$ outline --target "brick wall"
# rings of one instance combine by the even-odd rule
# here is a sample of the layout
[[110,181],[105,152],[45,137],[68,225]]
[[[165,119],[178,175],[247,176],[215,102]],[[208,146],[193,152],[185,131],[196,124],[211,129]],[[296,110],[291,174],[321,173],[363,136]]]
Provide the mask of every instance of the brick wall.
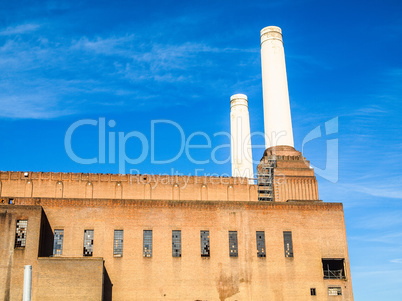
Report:
[[[111,282],[113,300],[309,300],[313,298],[320,300],[353,300],[342,205],[338,203],[306,202],[277,203],[249,202],[138,200],[74,200],[15,198],[16,208],[21,204],[41,204],[53,229],[64,229],[63,257],[82,257],[84,229],[94,230],[94,257],[102,257],[105,261],[105,267]],[[345,258],[347,280],[324,280],[321,258]],[[119,258],[113,257],[113,230],[124,230],[123,256]],[[172,230],[182,230],[182,258],[172,258]],[[143,258],[143,230],[153,230],[153,253],[151,258]],[[200,230],[208,230],[210,234],[211,257],[201,258]],[[284,258],[283,231],[292,231],[294,258]],[[258,258],[256,252],[256,231],[265,231],[266,258]],[[229,231],[238,231],[238,257],[229,257]],[[328,286],[342,286],[343,296],[328,296]],[[310,296],[310,288],[316,288],[317,297]]]
[[180,176],[134,175],[99,174],[67,173],[54,173],[30,172],[26,174],[22,172],[0,172],[0,197],[33,197],[56,198],[76,198],[131,199],[152,199],[175,200],[201,200],[206,201],[210,200],[221,201],[252,201],[257,200],[257,192],[256,185],[249,185],[247,178],[240,178]]
[[[41,223],[42,209],[40,206],[24,206],[2,205],[0,207],[0,297],[1,300],[22,300],[24,265],[32,265],[36,270],[36,260],[38,255]],[[23,248],[14,248],[15,239],[15,235],[17,220],[27,220],[26,246]]]
[[33,296],[32,300],[45,301],[63,300],[80,301],[102,301],[103,258],[79,258],[53,257],[51,258],[38,258],[37,268],[33,273]]

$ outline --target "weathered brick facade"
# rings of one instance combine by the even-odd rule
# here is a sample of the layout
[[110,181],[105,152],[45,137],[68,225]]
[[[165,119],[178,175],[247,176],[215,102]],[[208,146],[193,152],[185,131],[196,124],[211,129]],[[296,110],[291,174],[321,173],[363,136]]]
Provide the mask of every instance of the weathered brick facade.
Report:
[[[272,202],[257,202],[258,187],[241,178],[175,177],[144,175],[123,175],[1,172],[0,201],[1,249],[0,298],[7,300],[20,300],[22,295],[23,265],[33,265],[32,300],[353,300],[343,209],[341,203],[325,203],[319,200],[314,173],[294,150],[282,149],[274,153],[282,156],[275,171],[283,175],[300,186],[281,189],[294,197],[287,199],[278,197]],[[342,259],[344,264],[344,277],[325,280],[322,259]],[[14,249],[15,228],[17,219],[28,219],[26,248]],[[52,244],[52,233],[56,228],[64,231],[62,255],[48,258]],[[93,230],[93,257],[83,257],[84,230]],[[152,230],[152,257],[143,257],[143,230]],[[172,257],[172,230],[181,230],[181,257]],[[123,230],[123,256],[114,257],[114,230]],[[209,231],[210,257],[201,257],[200,231]],[[257,257],[256,231],[264,231],[266,257]],[[236,231],[238,257],[229,256],[229,231]],[[285,257],[284,231],[291,232],[293,257]],[[329,287],[341,288],[342,295],[329,296]],[[316,296],[311,295],[311,288],[315,289]],[[284,151],[291,153],[286,158]]]

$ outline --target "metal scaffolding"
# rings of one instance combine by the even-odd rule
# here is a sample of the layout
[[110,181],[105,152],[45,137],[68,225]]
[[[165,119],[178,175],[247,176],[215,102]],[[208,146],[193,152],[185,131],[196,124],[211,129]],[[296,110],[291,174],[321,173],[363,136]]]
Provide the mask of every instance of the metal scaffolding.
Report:
[[274,169],[276,166],[276,160],[275,158],[269,159],[265,162],[261,164],[259,169],[257,173],[258,197],[258,201],[274,201]]

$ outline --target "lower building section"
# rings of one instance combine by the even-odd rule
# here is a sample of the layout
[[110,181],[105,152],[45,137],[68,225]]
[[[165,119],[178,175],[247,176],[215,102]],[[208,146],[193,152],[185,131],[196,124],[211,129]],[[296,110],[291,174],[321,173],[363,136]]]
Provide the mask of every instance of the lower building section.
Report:
[[32,300],[239,300],[353,300],[349,263],[342,205],[338,203],[308,202],[241,202],[129,200],[41,199],[27,198],[13,198],[13,205],[1,205],[0,210],[1,242],[6,248],[2,250],[1,267],[0,300],[21,300],[24,264],[32,265]]
[[102,301],[104,267],[102,258],[80,258],[58,257],[52,257],[50,258],[38,258],[36,271],[33,271],[32,284],[34,300],[49,301],[60,300],[83,301]]

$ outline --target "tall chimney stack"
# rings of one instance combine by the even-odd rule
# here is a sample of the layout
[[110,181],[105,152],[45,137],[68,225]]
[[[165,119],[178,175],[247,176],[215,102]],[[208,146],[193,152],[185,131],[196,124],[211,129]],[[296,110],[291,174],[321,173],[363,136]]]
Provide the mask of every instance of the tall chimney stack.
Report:
[[265,136],[266,141],[265,144],[266,148],[274,146],[289,146],[294,147],[293,134],[291,118],[287,79],[284,50],[282,36],[282,32],[280,28],[275,26],[269,26],[261,29],[261,51],[262,73],[263,95],[264,116]]
[[250,131],[250,126],[247,95],[241,94],[236,94],[232,96],[230,101],[231,107],[230,121],[231,125],[231,149],[232,177],[245,177],[249,178],[249,183],[254,185],[253,174],[253,168],[252,155]]

